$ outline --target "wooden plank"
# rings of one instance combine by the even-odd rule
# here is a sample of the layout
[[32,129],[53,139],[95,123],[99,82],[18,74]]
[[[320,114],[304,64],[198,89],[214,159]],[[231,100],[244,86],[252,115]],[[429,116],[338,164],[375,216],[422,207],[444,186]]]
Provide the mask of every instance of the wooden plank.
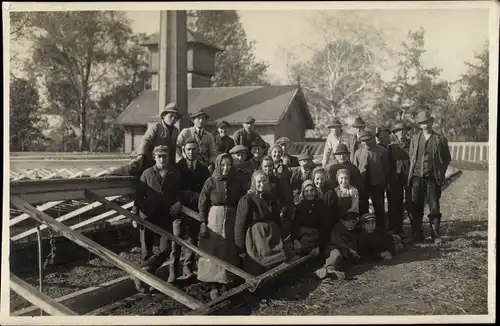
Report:
[[[104,213],[98,215],[87,220],[78,223],[74,225],[70,226],[71,229],[76,230],[83,227],[88,225],[99,221],[103,221],[110,218],[115,214],[116,214],[116,211],[112,210],[111,210]],[[121,206],[122,208],[127,209],[132,207],[134,202],[130,202]],[[111,223],[116,220],[120,220],[116,218],[118,217],[113,217],[113,221],[111,218],[108,222]]]
[[91,240],[61,223],[55,220],[43,212],[37,210],[32,206],[15,196],[10,197],[11,204],[31,215],[35,220],[45,224],[62,235],[108,262],[130,274],[177,301],[192,309],[198,309],[201,305],[198,301],[174,287],[163,281],[159,278],[147,272],[97,243]]
[[[83,296],[92,292],[103,290],[104,292],[108,288],[114,285],[130,279],[130,276],[124,276],[119,278],[91,287],[80,290],[54,299],[56,302],[61,303],[65,301],[74,301],[78,299]],[[40,309],[36,306],[31,306],[12,312],[10,316],[21,316],[32,315]]]
[[224,268],[234,274],[250,282],[256,282],[256,278],[252,275],[214,256],[192,244],[172,234],[148,221],[122,208],[118,205],[109,201],[95,193],[89,190],[86,191],[89,199],[100,201],[109,208],[114,210],[132,220],[158,234],[164,236],[173,241],[191,250],[200,256],[208,258],[218,265]]
[[211,301],[203,305],[199,308],[188,313],[185,315],[207,315],[223,308],[227,306],[232,303],[229,299],[230,298],[243,292],[254,286],[250,283],[247,282],[226,292],[222,295]]
[[28,301],[41,309],[49,314],[53,316],[76,316],[77,314],[68,308],[62,305],[46,295],[42,293],[32,286],[20,279],[12,273],[10,275],[10,286],[12,290]]
[[295,259],[288,263],[288,262],[283,263],[276,267],[258,276],[259,282],[261,284],[266,281],[274,278],[282,274],[315,257],[317,257],[316,251],[320,249],[317,249],[312,251],[305,256],[299,257]]
[[69,160],[61,159],[42,159],[44,160],[36,159],[29,159],[14,161],[11,162],[11,164],[15,164],[21,169],[48,168],[59,167],[63,168],[80,167],[87,167],[85,168],[96,167],[105,168],[113,166],[118,166],[127,165],[130,161],[130,159],[127,158],[123,159],[73,159]]
[[[63,215],[55,219],[56,221],[61,222],[71,219],[102,205],[100,202],[94,202],[85,206]],[[21,233],[15,235],[10,238],[13,242],[23,239],[37,232],[36,228],[32,228]],[[85,224],[86,225],[92,223],[101,219],[103,214],[99,214],[97,220],[95,217],[89,220],[93,221]],[[109,200],[114,200],[122,196],[112,196],[106,198]],[[44,230],[48,227],[45,225],[41,225],[40,230]],[[78,223],[80,224],[90,221],[88,220]],[[109,216],[112,214],[108,215]]]
[[82,178],[77,181],[66,179],[26,181],[18,181],[10,182],[10,194],[19,197],[31,204],[35,204],[53,201],[76,200],[86,200],[84,189],[92,189],[106,197],[117,195],[129,195],[135,193],[135,187],[133,181],[133,177],[104,177],[100,178]]

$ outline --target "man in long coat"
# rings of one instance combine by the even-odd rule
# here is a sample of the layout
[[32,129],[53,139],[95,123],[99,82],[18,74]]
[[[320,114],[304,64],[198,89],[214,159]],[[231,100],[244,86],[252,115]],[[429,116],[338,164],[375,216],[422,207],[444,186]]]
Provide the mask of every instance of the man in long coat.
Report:
[[445,174],[451,159],[447,138],[435,132],[432,128],[434,120],[427,107],[418,114],[416,121],[422,130],[411,139],[409,151],[410,163],[410,168],[408,176],[408,185],[411,187],[413,211],[412,216],[412,232],[415,240],[419,241],[423,239],[422,230],[422,224],[425,200],[429,207],[429,213],[428,217],[432,230],[431,234],[435,244],[441,244],[440,233],[440,224],[442,215],[440,209],[441,188],[445,180]]

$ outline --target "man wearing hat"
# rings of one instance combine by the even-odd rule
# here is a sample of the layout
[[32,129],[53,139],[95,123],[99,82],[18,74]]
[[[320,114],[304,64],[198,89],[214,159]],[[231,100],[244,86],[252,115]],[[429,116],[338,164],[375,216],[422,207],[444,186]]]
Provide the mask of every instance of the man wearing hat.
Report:
[[250,160],[253,164],[254,171],[260,169],[262,157],[265,155],[266,144],[263,140],[259,138],[251,142],[251,151],[250,149],[251,155],[249,162]]
[[216,128],[218,133],[215,137],[215,142],[218,155],[219,154],[225,153],[229,153],[230,149],[234,147],[236,145],[233,139],[229,136],[228,136],[227,132],[230,125],[227,121],[222,121],[217,124]]
[[[172,151],[165,145],[159,145],[154,148],[153,153],[155,161],[155,165],[144,170],[140,178],[140,184],[137,190],[135,204],[139,211],[140,216],[168,231],[172,233],[173,221],[180,212],[182,207],[180,200],[180,176],[173,164],[170,163],[169,155]],[[170,254],[169,242],[166,237],[161,237],[160,244],[160,252],[153,255],[153,244],[157,234],[145,228],[141,228],[140,232],[143,266],[147,272],[154,273],[163,264]],[[134,278],[136,289],[141,292],[147,291],[143,283],[139,280]],[[169,277],[169,282],[175,281],[175,274]]]
[[280,137],[276,142],[276,144],[280,146],[283,150],[283,154],[282,158],[283,164],[290,168],[295,167],[299,167],[299,162],[297,157],[288,153],[289,148],[291,144],[291,140],[287,137]]
[[[252,142],[257,139],[262,138],[255,130],[255,120],[252,116],[248,116],[243,123],[243,127],[235,132],[232,137],[236,145],[242,145],[246,147],[251,151]],[[268,143],[265,149],[269,147]]]
[[342,169],[348,170],[350,180],[350,184],[357,189],[360,194],[364,190],[360,172],[358,168],[350,161],[350,153],[347,146],[342,143],[338,144],[334,153],[337,163],[330,166],[328,170],[329,179],[330,183],[334,188],[338,186],[338,183],[336,179],[337,172]]
[[177,161],[183,158],[182,147],[187,139],[194,139],[198,143],[199,149],[199,162],[211,169],[217,156],[217,152],[214,138],[212,134],[205,130],[205,123],[209,116],[202,110],[200,110],[190,116],[191,120],[195,126],[186,128],[181,131],[177,139]]
[[153,148],[160,145],[164,145],[168,147],[170,151],[169,156],[170,164],[175,164],[175,155],[176,141],[180,131],[175,127],[175,123],[179,120],[180,116],[175,103],[169,103],[160,114],[161,121],[155,123],[149,126],[137,150],[137,157],[133,163],[143,166],[143,170],[155,164],[152,155]]
[[313,158],[312,154],[307,153],[299,155],[298,159],[299,161],[300,167],[292,169],[292,173],[290,179],[291,190],[292,190],[295,199],[297,199],[300,193],[303,182],[312,178],[312,171],[314,167]]
[[354,121],[352,125],[352,127],[356,129],[356,135],[352,136],[349,142],[348,147],[351,153],[351,162],[354,162],[354,156],[357,150],[361,147],[362,143],[359,138],[360,138],[363,133],[366,129],[366,124],[362,118],[361,117],[357,117]]
[[[342,143],[348,145],[350,138],[347,134],[343,132],[342,125],[339,119],[335,119],[328,127],[330,129],[330,133],[327,137],[324,150],[322,161],[322,166],[326,169],[331,157],[332,152],[336,149],[338,145]],[[333,164],[337,163],[334,157],[333,159]]]
[[432,127],[434,120],[427,108],[423,108],[424,110],[419,113],[416,120],[422,130],[411,139],[409,151],[410,163],[410,168],[408,176],[408,185],[411,187],[413,211],[412,216],[412,232],[415,240],[422,240],[422,224],[424,209],[424,204],[426,200],[430,208],[428,217],[432,231],[432,238],[435,244],[440,244],[441,242],[439,230],[441,218],[440,206],[441,188],[445,179],[445,174],[451,159],[447,138],[435,132]]
[[365,191],[360,194],[360,214],[367,213],[369,208],[368,203],[369,198],[371,199],[377,220],[377,227],[386,230],[387,228],[385,217],[385,210],[384,195],[386,187],[390,177],[389,164],[387,152],[382,146],[376,144],[374,135],[369,131],[364,131],[359,139],[364,145],[359,148],[355,154],[354,163],[359,170],[364,184]]
[[407,137],[407,129],[403,121],[397,121],[393,126],[391,131],[396,138],[396,140],[390,143],[387,148],[391,177],[388,185],[387,194],[388,205],[389,225],[389,230],[397,234],[403,235],[403,229],[402,227],[404,219],[403,215],[404,211],[404,202],[409,203],[411,199],[409,187],[406,186],[408,177],[409,167],[409,140]]
[[238,175],[244,183],[246,187],[245,189],[248,190],[250,186],[251,177],[255,169],[254,164],[251,160],[248,160],[249,153],[248,148],[242,145],[235,145],[229,152],[232,156],[234,164],[235,169]]
[[381,126],[383,127],[378,127],[376,131],[376,137],[379,145],[387,149],[387,147],[391,142],[391,132],[389,128],[385,127]]

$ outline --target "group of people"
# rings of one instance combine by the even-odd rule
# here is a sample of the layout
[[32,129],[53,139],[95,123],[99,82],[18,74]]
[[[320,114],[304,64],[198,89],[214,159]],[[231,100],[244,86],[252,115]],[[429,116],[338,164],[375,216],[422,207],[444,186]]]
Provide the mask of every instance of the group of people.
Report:
[[[403,212],[405,203],[412,216],[412,241],[421,241],[424,200],[428,202],[430,210],[429,217],[434,243],[440,243],[439,228],[441,216],[439,208],[440,191],[450,159],[450,155],[446,139],[432,130],[433,120],[427,110],[417,116],[421,131],[409,139],[406,125],[399,121],[391,129],[381,128],[373,135],[360,117],[356,119],[353,126],[359,131],[353,137],[343,132],[342,123],[336,119],[330,126],[331,132],[326,141],[322,164],[315,164],[309,152],[294,157],[287,152],[292,141],[283,136],[270,146],[254,129],[255,120],[250,116],[243,122],[243,127],[231,136],[227,134],[229,123],[223,121],[217,125],[218,134],[214,136],[204,128],[209,115],[200,111],[190,116],[194,126],[180,131],[174,126],[180,116],[173,102],[160,114],[161,121],[149,127],[138,150],[132,165],[139,168],[140,174],[133,212],[197,246],[211,254],[254,275],[258,275],[297,256],[313,253],[318,257],[321,266],[313,272],[321,279],[328,277],[344,279],[346,267],[362,258],[390,259],[394,253],[404,249]],[[161,237],[158,254],[152,251],[155,234],[147,229],[140,228],[143,266],[147,271],[154,273],[170,255],[171,261],[168,282],[175,282],[179,276],[181,247]],[[192,277],[196,266],[198,279],[211,285],[210,297],[214,298],[236,281],[232,274],[207,257],[196,258],[194,252],[188,252],[182,270],[185,277]],[[199,213],[199,222],[180,213],[183,205]],[[137,291],[147,291],[141,280],[135,280]],[[388,222],[385,215],[384,195],[388,200]],[[373,212],[369,206],[369,198],[373,205]],[[391,142],[391,133],[396,139]]]

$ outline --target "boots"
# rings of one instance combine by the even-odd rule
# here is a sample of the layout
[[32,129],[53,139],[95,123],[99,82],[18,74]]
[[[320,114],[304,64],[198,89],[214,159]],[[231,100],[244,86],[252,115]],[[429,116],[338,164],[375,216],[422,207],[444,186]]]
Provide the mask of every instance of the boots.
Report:
[[442,242],[440,236],[440,218],[434,218],[432,219],[431,228],[431,236],[433,240],[435,245],[439,245]]
[[179,267],[179,260],[180,260],[177,256],[170,265],[169,268],[169,275],[167,281],[169,283],[173,283],[177,280]]

